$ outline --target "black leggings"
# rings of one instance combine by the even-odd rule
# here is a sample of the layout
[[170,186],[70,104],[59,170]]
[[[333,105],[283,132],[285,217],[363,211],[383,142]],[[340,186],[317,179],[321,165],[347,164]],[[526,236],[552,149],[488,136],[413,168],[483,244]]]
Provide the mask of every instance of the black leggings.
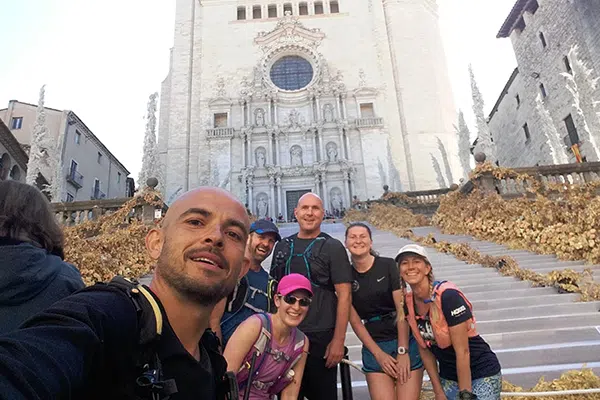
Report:
[[311,400],[337,400],[337,366],[328,369],[325,365],[326,360],[320,356],[308,354],[307,360],[302,382],[300,393],[298,399],[302,400],[304,398]]

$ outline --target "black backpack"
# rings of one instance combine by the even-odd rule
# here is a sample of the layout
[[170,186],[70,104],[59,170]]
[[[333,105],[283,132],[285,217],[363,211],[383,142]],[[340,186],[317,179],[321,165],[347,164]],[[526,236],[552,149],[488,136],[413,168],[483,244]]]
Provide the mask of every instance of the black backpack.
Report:
[[322,232],[321,235],[311,241],[304,251],[300,253],[295,250],[295,241],[297,238],[297,234],[291,236],[281,241],[283,247],[277,250],[277,254],[274,254],[274,263],[275,269],[271,271],[273,278],[278,280],[291,273],[291,263],[294,258],[301,258],[305,266],[306,276],[311,282],[312,286],[331,291],[335,290],[333,285],[329,278],[325,281],[318,281],[312,272],[313,264],[320,260],[320,255],[324,244],[332,237]]
[[[136,377],[135,382],[128,384],[126,389],[131,398],[139,400],[168,400],[172,394],[178,392],[174,379],[164,380],[162,374],[162,365],[157,353],[157,345],[161,337],[163,325],[163,317],[160,307],[147,288],[136,281],[132,281],[118,275],[107,284],[96,284],[101,285],[115,287],[126,293],[133,303],[137,313],[139,330],[139,352],[135,358]],[[232,372],[227,372],[227,366],[219,351],[220,343],[216,335],[208,329],[201,339],[201,343],[208,353],[213,371],[217,392],[217,400],[238,400],[238,388],[235,376]]]

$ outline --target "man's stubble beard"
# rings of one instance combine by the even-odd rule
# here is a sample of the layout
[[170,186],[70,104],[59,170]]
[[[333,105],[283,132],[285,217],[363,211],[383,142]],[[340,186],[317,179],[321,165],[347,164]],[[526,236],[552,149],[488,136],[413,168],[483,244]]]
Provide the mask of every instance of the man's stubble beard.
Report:
[[214,306],[222,299],[230,294],[234,289],[236,285],[236,280],[229,276],[223,280],[211,285],[201,280],[195,279],[185,274],[184,267],[179,268],[171,266],[178,263],[168,261],[178,259],[171,252],[166,241],[163,246],[163,250],[157,261],[157,273],[163,278],[165,282],[184,298],[205,307]]

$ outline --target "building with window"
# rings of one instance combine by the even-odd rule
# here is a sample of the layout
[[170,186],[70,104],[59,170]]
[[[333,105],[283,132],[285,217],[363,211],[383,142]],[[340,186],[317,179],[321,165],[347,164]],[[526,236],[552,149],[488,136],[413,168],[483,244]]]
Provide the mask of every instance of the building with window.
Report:
[[0,120],[0,181],[10,179],[25,183],[28,158],[27,154],[12,134],[9,128]]
[[[46,107],[46,125],[49,133],[54,136],[62,148],[61,161],[62,175],[65,179],[60,200],[65,202],[127,197],[128,190],[126,180],[129,172],[122,164],[102,143],[73,111],[65,110],[64,111]],[[12,100],[6,109],[0,109],[0,118],[9,128],[16,141],[26,148],[30,146],[32,130],[35,124],[37,105]],[[41,171],[47,180],[51,179],[52,171]],[[26,175],[23,171],[23,181]]]
[[[580,59],[593,69],[593,75],[600,78],[600,2],[596,0],[518,0],[498,33],[498,38],[510,38],[518,64],[493,108],[488,119],[490,130],[498,149],[497,153],[500,165],[514,167],[553,164],[544,132],[545,126],[540,113],[536,107],[536,99],[539,95],[551,117],[572,162],[576,162],[572,146],[578,144],[582,156],[589,161],[598,160],[583,127],[584,120],[573,107],[573,95],[567,90],[564,74],[572,74],[572,62],[569,58],[570,49],[576,45]],[[589,127],[600,137],[600,122],[588,121]],[[600,102],[600,84],[593,96]]]
[[215,0],[177,0],[174,48],[171,52],[170,71],[162,86],[159,127],[159,150],[166,169],[166,200],[171,201],[180,193],[197,186],[207,184],[228,188],[250,207],[255,215],[276,217],[279,213],[288,219],[299,196],[308,191],[316,192],[322,197],[328,210],[348,208],[354,195],[361,199],[380,198],[385,183],[394,191],[438,188],[430,154],[442,160],[437,139],[444,144],[450,169],[460,176],[454,127],[456,116],[438,24],[437,6],[435,0],[415,0],[410,2],[353,0],[224,2]]

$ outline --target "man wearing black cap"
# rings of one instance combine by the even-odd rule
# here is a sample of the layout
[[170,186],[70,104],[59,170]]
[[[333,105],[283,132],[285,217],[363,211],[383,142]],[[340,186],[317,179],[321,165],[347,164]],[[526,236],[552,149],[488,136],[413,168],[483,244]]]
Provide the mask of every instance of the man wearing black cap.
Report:
[[241,278],[233,292],[216,306],[211,318],[211,327],[221,339],[224,347],[236,328],[249,317],[256,313],[269,311],[270,300],[269,287],[270,278],[268,273],[263,269],[261,263],[270,256],[277,241],[282,240],[277,226],[271,222],[263,219],[254,222],[251,226],[246,248],[245,257],[250,260],[250,268],[245,277]]

